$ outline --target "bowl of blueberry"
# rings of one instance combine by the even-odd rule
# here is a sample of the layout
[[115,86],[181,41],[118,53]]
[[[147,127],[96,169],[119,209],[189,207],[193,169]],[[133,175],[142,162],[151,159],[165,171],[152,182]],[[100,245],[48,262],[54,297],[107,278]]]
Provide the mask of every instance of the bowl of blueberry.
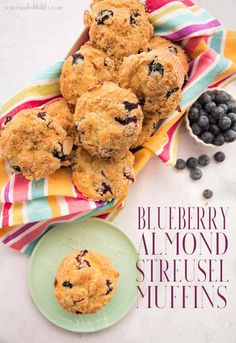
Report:
[[186,126],[191,136],[198,142],[204,145],[213,147],[220,146],[226,143],[234,142],[236,139],[236,101],[230,94],[223,90],[216,89],[212,89],[203,93],[191,107],[187,113],[186,118]]

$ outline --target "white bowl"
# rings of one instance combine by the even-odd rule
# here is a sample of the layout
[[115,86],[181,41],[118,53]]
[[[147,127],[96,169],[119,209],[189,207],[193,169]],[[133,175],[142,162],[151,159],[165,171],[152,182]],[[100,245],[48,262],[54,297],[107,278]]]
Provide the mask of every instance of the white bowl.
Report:
[[[190,126],[190,121],[189,123],[188,115],[189,111],[192,105],[186,113],[185,118],[186,126],[187,130],[190,135],[194,140],[196,142],[206,147],[218,148],[217,147],[219,146],[210,143],[206,143],[199,138],[198,137],[198,136],[193,133],[192,130]],[[232,95],[233,101],[235,101],[236,103],[236,101],[233,95],[229,92],[222,89],[214,88],[210,88],[212,89],[208,89],[203,93],[208,92],[210,92],[215,90],[227,92],[231,97]],[[224,142],[223,146],[225,144]]]

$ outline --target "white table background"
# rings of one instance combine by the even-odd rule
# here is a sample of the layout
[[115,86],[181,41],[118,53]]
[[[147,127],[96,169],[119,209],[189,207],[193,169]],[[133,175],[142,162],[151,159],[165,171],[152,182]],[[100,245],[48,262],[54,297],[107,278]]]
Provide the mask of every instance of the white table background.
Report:
[[[231,225],[229,229],[230,249],[226,259],[226,268],[230,277],[229,304],[225,310],[141,310],[134,309],[119,323],[105,331],[86,335],[76,334],[64,331],[50,324],[38,311],[31,301],[27,284],[27,276],[28,258],[4,246],[0,246],[0,343],[35,343],[48,342],[52,343],[97,342],[109,343],[113,342],[184,343],[236,343],[236,279],[235,226],[233,214],[236,208],[236,166],[234,145],[228,145],[223,149],[227,154],[227,161],[216,168],[214,163],[207,169],[202,180],[195,183],[190,180],[185,172],[178,174],[174,169],[163,166],[159,160],[154,158],[140,174],[136,183],[132,188],[127,199],[125,209],[114,222],[123,228],[133,240],[137,241],[136,221],[137,213],[137,206],[192,206],[203,206],[201,195],[202,189],[209,188],[214,190],[215,196],[210,203],[213,206],[231,206]],[[40,11],[35,10],[25,11],[12,11],[4,9],[4,5],[14,5],[27,4],[27,1],[9,0],[0,0],[0,103],[16,90],[33,74],[50,63],[63,57],[81,32],[83,28],[83,12],[89,5],[89,0],[44,0],[47,5],[62,5],[64,10]],[[225,27],[229,29],[236,29],[235,20],[236,0],[198,0],[197,3],[207,8],[224,23]],[[195,145],[185,132],[181,138],[179,155],[186,157],[208,151]],[[29,4],[38,2],[28,0]]]

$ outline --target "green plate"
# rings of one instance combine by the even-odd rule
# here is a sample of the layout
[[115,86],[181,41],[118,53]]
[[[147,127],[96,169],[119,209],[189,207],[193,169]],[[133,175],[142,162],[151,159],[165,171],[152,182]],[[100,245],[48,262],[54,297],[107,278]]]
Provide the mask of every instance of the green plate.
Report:
[[[136,302],[137,296],[136,283],[137,273],[136,269],[137,251],[133,244],[123,232],[111,223],[98,219],[89,219],[84,221],[57,225],[46,234],[38,243],[31,257],[29,268],[29,286],[32,298],[39,311],[52,323],[64,329],[76,332],[92,332],[104,329],[114,324],[123,318],[130,310]],[[108,256],[114,265],[119,270],[120,275],[116,292],[110,303],[105,306],[95,314],[79,315],[72,314],[64,310],[57,302],[55,297],[53,284],[56,272],[62,259],[76,248],[89,249],[100,252]]]

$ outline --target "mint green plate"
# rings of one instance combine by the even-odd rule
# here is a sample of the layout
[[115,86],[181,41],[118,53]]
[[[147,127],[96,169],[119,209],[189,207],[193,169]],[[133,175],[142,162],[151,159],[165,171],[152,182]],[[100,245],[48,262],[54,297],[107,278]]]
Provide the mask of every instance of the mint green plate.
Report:
[[[60,224],[51,229],[38,243],[31,257],[29,268],[29,286],[32,298],[39,311],[51,322],[56,325],[67,330],[84,333],[98,331],[109,327],[123,318],[130,310],[136,302],[137,296],[136,283],[137,273],[136,269],[137,251],[133,244],[129,239],[122,231],[112,224],[100,219],[89,219],[79,222]],[[57,302],[54,293],[54,288],[53,284],[56,272],[62,259],[76,248],[89,249],[100,252],[108,256],[114,265],[119,270],[120,275],[116,292],[110,303],[105,306],[95,314],[87,315],[74,315],[64,310]]]

